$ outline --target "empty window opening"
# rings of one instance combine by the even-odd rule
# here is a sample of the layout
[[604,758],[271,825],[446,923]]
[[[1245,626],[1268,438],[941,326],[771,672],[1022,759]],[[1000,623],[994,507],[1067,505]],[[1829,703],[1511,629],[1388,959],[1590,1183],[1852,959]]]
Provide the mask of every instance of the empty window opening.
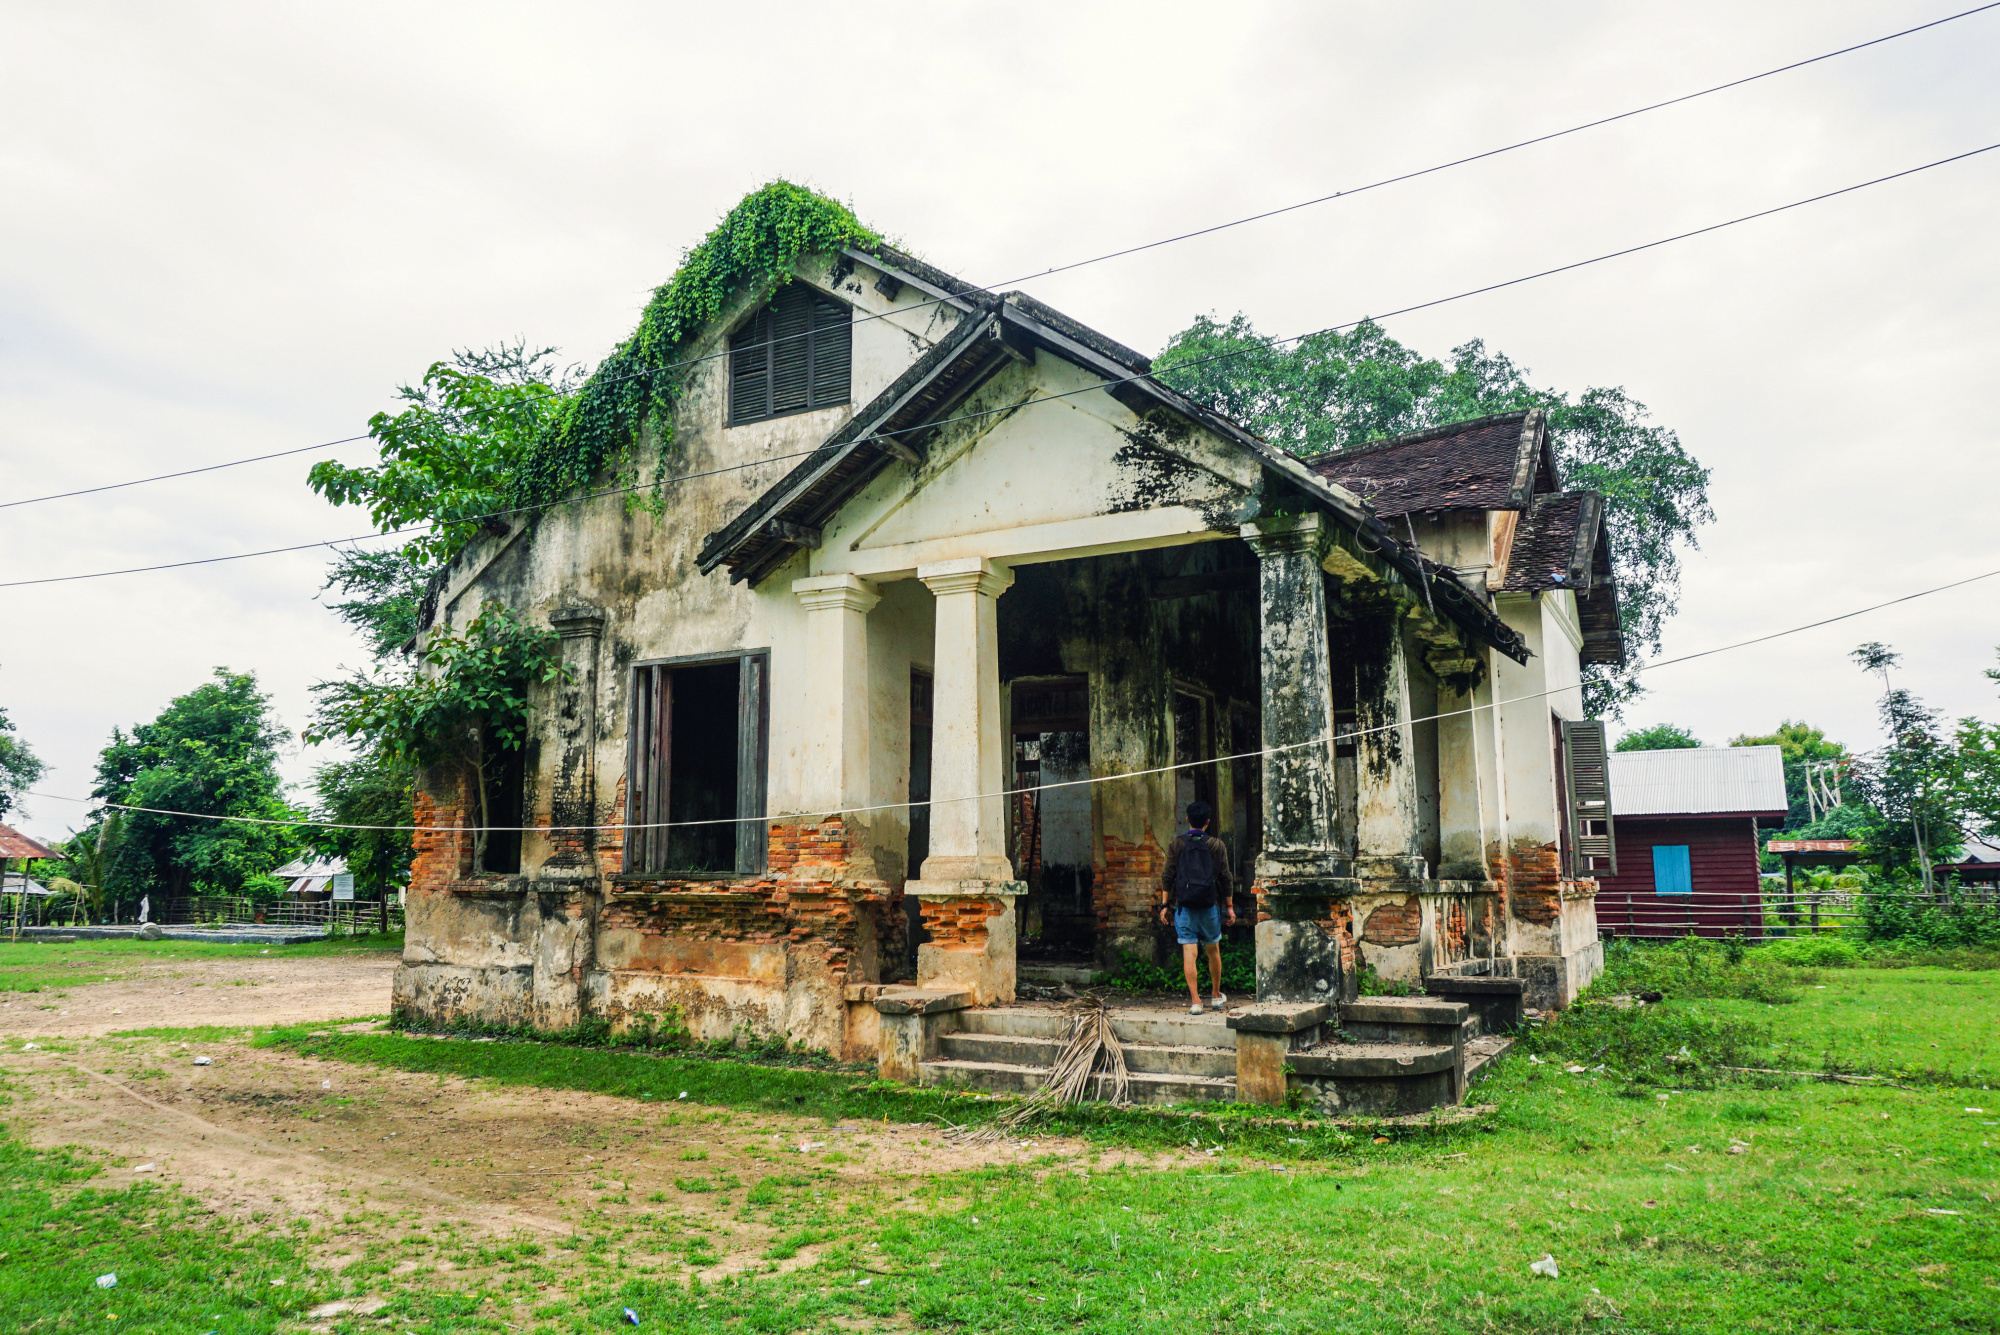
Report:
[[514,875],[521,871],[522,832],[518,827],[525,825],[526,757],[524,749],[496,747],[489,751],[478,777],[484,789],[481,824],[490,827],[477,842],[479,871],[490,874]]
[[843,405],[850,401],[852,325],[850,307],[799,282],[784,287],[730,339],[730,426],[806,411]]
[[755,653],[717,662],[641,666],[634,671],[627,807],[626,872],[715,875],[759,871],[764,863],[765,703],[765,656]]
[[[1217,785],[1214,765],[1199,763],[1213,760],[1215,754],[1210,702],[1205,696],[1178,689],[1173,692],[1173,753],[1175,766],[1193,766],[1175,769],[1176,807],[1173,818],[1176,827],[1185,823],[1187,805],[1198,800],[1215,806]],[[1216,820],[1210,826],[1219,833],[1220,821]]]

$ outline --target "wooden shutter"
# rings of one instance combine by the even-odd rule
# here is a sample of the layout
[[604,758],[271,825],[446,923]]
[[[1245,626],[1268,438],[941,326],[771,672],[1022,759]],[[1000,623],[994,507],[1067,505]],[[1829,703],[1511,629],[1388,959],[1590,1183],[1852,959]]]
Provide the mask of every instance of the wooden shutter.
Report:
[[651,666],[634,669],[628,733],[628,765],[624,871],[631,873],[665,870],[668,833],[663,827],[669,812],[672,711],[672,675],[665,667]]
[[795,284],[780,291],[769,307],[770,323],[771,396],[770,415],[780,415],[804,410],[810,407],[811,370],[811,309],[814,301],[807,289]]
[[852,320],[850,307],[799,282],[786,286],[730,339],[730,425],[736,425],[786,414],[847,404],[851,397]]
[[811,314],[812,336],[811,406],[815,408],[839,406],[850,400],[851,352],[852,327],[849,308],[839,301],[820,298],[813,303]]
[[770,349],[769,345],[770,315],[768,308],[752,318],[731,340],[730,363],[731,392],[729,421],[733,424],[754,421],[770,416]]
[[[766,815],[768,706],[768,655],[746,654],[740,661],[737,739],[738,749],[736,814],[739,818],[760,817]],[[768,851],[767,828],[761,820],[743,819],[736,827],[736,866],[739,873],[753,874],[764,870]]]
[[1569,855],[1568,875],[1572,878],[1587,878],[1600,872],[1615,877],[1618,873],[1608,765],[1608,751],[1604,723],[1595,720],[1563,721],[1561,726]]

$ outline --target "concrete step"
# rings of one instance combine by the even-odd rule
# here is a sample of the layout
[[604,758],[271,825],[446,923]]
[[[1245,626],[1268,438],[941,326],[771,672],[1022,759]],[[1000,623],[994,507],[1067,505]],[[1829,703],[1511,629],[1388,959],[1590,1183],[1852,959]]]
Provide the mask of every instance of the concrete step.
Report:
[[[996,1062],[944,1059],[919,1064],[920,1080],[927,1085],[947,1085],[990,1092],[1027,1093],[1039,1088],[1047,1079],[1048,1067]],[[1129,1099],[1136,1104],[1161,1104],[1188,1102],[1227,1102],[1235,1100],[1234,1077],[1226,1079],[1186,1075],[1133,1072],[1129,1078]]]
[[1468,1087],[1494,1072],[1513,1045],[1514,1039],[1496,1035],[1479,1037],[1466,1045],[1466,1082]]
[[1322,1045],[1290,1053],[1288,1063],[1301,1075],[1356,1078],[1400,1078],[1432,1074],[1453,1069],[1455,1059],[1454,1048],[1448,1045],[1424,1045],[1389,1043],[1344,1043]]
[[1431,997],[1466,1004],[1480,1017],[1483,1033],[1509,1033],[1520,1026],[1525,1018],[1525,979],[1500,976],[1479,977],[1450,973],[1425,977],[1425,990]]
[[[962,1032],[940,1035],[941,1054],[946,1059],[1050,1068],[1063,1049],[1065,1040],[1049,1037]],[[1234,1080],[1237,1056],[1233,1048],[1187,1045],[1123,1043],[1124,1059],[1129,1072],[1168,1075],[1187,1075]]]
[[1463,1003],[1431,997],[1382,997],[1361,997],[1341,1005],[1338,1024],[1343,1034],[1360,1041],[1407,1043],[1423,1045],[1450,1044],[1461,1034],[1473,1011]]
[[1094,965],[1079,964],[1024,963],[1017,966],[1017,977],[1020,982],[1049,986],[1067,983],[1073,986],[1089,986],[1097,982],[1100,972]]
[[[1221,1013],[1210,1012],[1198,1017],[1164,1010],[1121,1009],[1113,1011],[1113,1031],[1122,1044],[1149,1043],[1176,1046],[1208,1046],[1228,1049],[1234,1058],[1235,1037]],[[958,1013],[960,1032],[1060,1039],[1067,1034],[1069,1017],[1054,1007],[1011,1006],[967,1009]]]

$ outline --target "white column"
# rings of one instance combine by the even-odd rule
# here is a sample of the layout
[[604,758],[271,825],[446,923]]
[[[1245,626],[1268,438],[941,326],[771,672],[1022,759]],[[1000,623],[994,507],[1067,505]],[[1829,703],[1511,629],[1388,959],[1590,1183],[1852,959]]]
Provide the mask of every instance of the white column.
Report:
[[[997,598],[1013,583],[1013,573],[982,558],[973,557],[918,566],[917,575],[935,595],[936,615],[933,678],[933,742],[930,853],[920,871],[922,885],[912,888],[917,893],[947,893],[946,884],[965,881],[1014,882],[1014,871],[1005,849],[1004,751],[998,675]],[[986,794],[978,801],[957,800]]]
[[806,812],[842,812],[869,805],[870,715],[867,614],[881,599],[874,585],[849,573],[797,579],[790,586],[807,611],[804,686],[807,722],[800,801]]
[[[1441,880],[1488,881],[1486,858],[1488,843],[1487,816],[1491,801],[1491,736],[1483,731],[1487,721],[1477,706],[1490,698],[1490,687],[1483,682],[1470,693],[1459,693],[1447,680],[1440,683],[1439,704],[1440,841],[1441,864],[1434,874]],[[1462,681],[1478,673],[1482,664],[1474,657],[1434,664],[1443,673],[1455,675]]]

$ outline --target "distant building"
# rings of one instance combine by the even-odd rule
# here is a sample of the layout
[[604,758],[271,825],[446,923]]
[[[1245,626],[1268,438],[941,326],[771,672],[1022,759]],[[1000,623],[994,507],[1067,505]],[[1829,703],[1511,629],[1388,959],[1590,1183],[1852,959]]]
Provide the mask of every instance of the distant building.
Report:
[[1963,884],[1991,886],[2000,885],[2000,843],[1976,838],[1967,838],[1959,861],[1935,866],[1932,871],[1940,878],[1951,877]]
[[303,899],[350,899],[354,898],[352,878],[344,861],[336,860],[311,861],[300,859],[277,869],[271,874],[286,883],[286,894]]
[[1599,874],[1598,924],[1622,936],[1721,936],[1735,931],[1753,937],[1764,933],[1758,830],[1780,826],[1788,812],[1781,750],[1777,745],[1614,752],[1609,759],[1618,874]]

